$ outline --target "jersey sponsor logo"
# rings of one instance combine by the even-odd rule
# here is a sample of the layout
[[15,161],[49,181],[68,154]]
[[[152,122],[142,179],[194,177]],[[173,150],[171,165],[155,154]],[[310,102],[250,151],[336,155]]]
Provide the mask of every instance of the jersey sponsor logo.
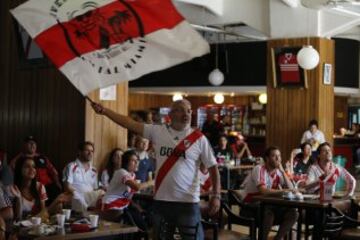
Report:
[[174,153],[177,157],[181,157],[185,158],[185,152],[177,150],[177,149],[172,148],[164,146],[163,145],[160,149],[160,156],[165,156],[169,157],[173,152],[173,151],[177,151]]

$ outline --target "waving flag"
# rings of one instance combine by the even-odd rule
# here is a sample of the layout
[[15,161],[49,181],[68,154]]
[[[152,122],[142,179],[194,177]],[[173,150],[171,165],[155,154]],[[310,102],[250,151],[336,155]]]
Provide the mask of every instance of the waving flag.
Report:
[[10,11],[55,65],[72,83],[84,95],[95,89],[101,88],[121,82],[136,79],[145,74],[164,69],[189,60],[209,52],[209,46],[205,41],[183,18],[177,11],[170,0],[30,0]]

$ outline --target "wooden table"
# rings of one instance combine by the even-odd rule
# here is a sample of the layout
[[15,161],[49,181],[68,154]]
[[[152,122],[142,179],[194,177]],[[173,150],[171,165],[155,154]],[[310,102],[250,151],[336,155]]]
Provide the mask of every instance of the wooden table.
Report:
[[131,226],[113,222],[100,221],[99,226],[97,229],[87,232],[70,232],[69,233],[70,229],[59,229],[57,233],[52,235],[46,236],[36,236],[27,234],[28,230],[24,229],[20,229],[18,236],[19,239],[44,240],[60,240],[83,239],[92,239],[94,238],[101,239],[109,237],[113,237],[117,239],[122,239],[121,236],[127,239],[128,235],[138,232],[138,228],[135,226]]
[[[351,198],[335,199],[331,201],[320,201],[319,199],[305,200],[291,200],[285,199],[280,196],[268,196],[260,195],[258,196],[254,196],[252,200],[260,202],[260,215],[261,213],[260,219],[263,219],[264,215],[264,208],[268,205],[286,207],[293,208],[297,208],[299,213],[299,217],[297,223],[297,235],[296,239],[299,240],[301,239],[302,224],[303,216],[302,217],[303,210],[307,211],[315,211],[313,210],[319,211],[320,218],[318,224],[317,223],[318,231],[314,231],[314,239],[321,239],[322,229],[325,222],[326,216],[326,209],[331,206],[336,207],[343,206],[347,204],[351,204]],[[263,234],[262,224],[260,224],[259,229],[259,234],[258,238],[261,239]]]
[[238,171],[238,172],[240,175],[242,171],[246,170],[250,170],[254,168],[256,166],[252,164],[236,165],[236,166],[225,164],[223,165],[219,165],[219,170],[223,169],[226,173],[226,181],[225,183],[226,189],[230,189],[231,177],[230,178],[231,171]]

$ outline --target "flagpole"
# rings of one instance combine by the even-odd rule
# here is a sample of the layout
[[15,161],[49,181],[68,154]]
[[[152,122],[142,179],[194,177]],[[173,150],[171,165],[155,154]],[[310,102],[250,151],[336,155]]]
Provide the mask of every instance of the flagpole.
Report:
[[86,99],[92,104],[96,103],[95,102],[87,96],[85,96],[85,100]]

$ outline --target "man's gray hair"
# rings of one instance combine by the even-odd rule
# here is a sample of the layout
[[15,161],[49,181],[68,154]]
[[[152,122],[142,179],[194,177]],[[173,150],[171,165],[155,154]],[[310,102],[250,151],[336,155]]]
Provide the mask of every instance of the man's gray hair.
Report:
[[191,109],[191,104],[189,100],[185,99],[181,99],[181,100],[174,101],[171,105],[170,108],[171,110],[170,111],[177,105],[181,104],[185,104],[189,106],[190,106]]

